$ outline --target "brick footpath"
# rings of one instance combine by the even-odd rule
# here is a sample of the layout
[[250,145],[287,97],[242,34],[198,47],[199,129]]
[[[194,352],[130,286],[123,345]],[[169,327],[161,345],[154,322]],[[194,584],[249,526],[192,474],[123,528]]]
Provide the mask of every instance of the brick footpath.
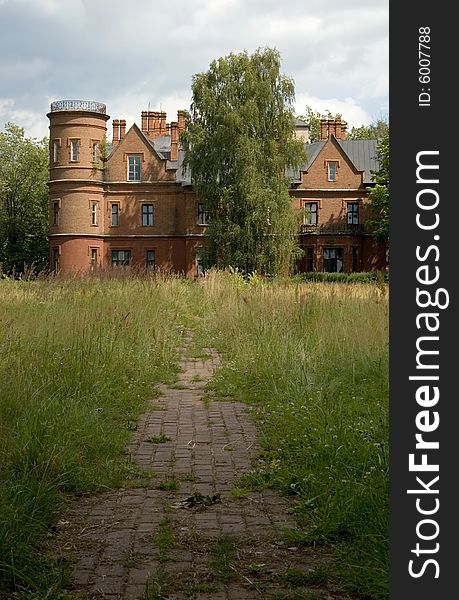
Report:
[[[203,401],[204,388],[219,363],[218,353],[208,348],[209,359],[182,360],[178,382],[170,386],[160,385],[161,397],[151,402],[151,409],[144,413],[128,449],[136,464],[155,473],[148,487],[119,490],[78,500],[60,524],[59,536],[74,564],[74,598],[90,599],[132,600],[161,598],[178,599],[184,598],[239,600],[270,598],[283,590],[276,572],[292,567],[310,570],[308,555],[299,556],[295,548],[286,548],[280,531],[287,526],[294,527],[286,501],[270,490],[237,499],[231,492],[240,477],[249,470],[259,448],[256,444],[256,428],[246,415],[246,405],[227,401]],[[226,535],[235,541],[231,564],[224,574],[215,563],[215,547]],[[205,496],[220,495],[221,501],[208,506],[199,504],[185,509],[179,503],[196,492]],[[257,581],[246,569],[249,564],[259,565],[266,581]],[[172,535],[165,546],[158,540],[167,528]]]

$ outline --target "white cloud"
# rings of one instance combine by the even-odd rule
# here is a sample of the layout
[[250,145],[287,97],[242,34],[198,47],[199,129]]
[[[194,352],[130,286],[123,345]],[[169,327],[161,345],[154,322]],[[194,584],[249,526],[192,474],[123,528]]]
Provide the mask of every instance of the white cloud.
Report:
[[175,118],[176,109],[189,107],[192,75],[206,70],[212,60],[233,52],[252,51],[261,46],[274,46],[281,52],[283,72],[294,79],[298,98],[305,107],[307,97],[324,104],[324,108],[342,107],[338,110],[359,125],[373,118],[375,112],[387,112],[388,80],[388,0],[316,0],[286,0],[169,0],[165,6],[149,0],[131,0],[130,4],[117,0],[0,0],[0,78],[4,98],[14,99],[14,110],[10,107],[7,118],[22,118],[20,125],[37,131],[36,117],[42,121],[41,130],[46,133],[48,100],[79,98],[105,102],[110,115],[138,122],[141,109],[159,110],[161,104],[170,119]]
[[357,104],[353,98],[346,98],[342,99],[334,98],[320,98],[306,94],[297,94],[295,103],[296,113],[304,115],[306,112],[306,106],[310,106],[315,111],[325,115],[328,110],[333,114],[341,114],[343,118],[348,124],[349,131],[353,126],[358,127],[362,125],[368,125],[373,121],[373,117],[363,108]]

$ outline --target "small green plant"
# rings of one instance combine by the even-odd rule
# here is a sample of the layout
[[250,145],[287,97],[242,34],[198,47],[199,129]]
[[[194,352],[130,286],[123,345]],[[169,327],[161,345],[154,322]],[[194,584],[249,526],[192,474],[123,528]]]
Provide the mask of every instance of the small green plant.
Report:
[[166,517],[162,519],[159,525],[159,530],[155,540],[156,545],[159,551],[159,560],[161,563],[169,561],[170,559],[168,552],[170,550],[176,545],[176,541],[171,519],[170,517]]
[[211,565],[216,575],[224,581],[227,582],[235,578],[236,574],[233,565],[236,550],[234,541],[229,535],[225,535],[220,537],[211,549],[212,558],[211,559]]
[[178,489],[178,483],[176,479],[173,477],[171,477],[166,479],[159,484],[158,488],[163,491],[174,491]]
[[161,434],[156,436],[152,436],[150,439],[150,442],[154,444],[161,444],[166,443],[169,441],[171,441],[171,438],[162,433]]

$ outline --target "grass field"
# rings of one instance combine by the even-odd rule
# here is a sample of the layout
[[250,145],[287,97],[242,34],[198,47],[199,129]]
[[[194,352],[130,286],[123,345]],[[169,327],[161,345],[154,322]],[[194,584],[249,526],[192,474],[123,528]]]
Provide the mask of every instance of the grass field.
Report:
[[264,450],[253,470],[240,482],[240,488],[272,486],[299,498],[298,528],[288,534],[296,544],[329,544],[338,558],[330,574],[346,590],[368,598],[387,598],[387,301],[385,285],[371,284],[264,282],[255,277],[246,282],[238,274],[212,273],[196,283],[173,278],[60,280],[48,281],[0,281],[0,589],[22,591],[23,597],[58,599],[65,572],[36,551],[51,530],[68,496],[123,485],[138,474],[122,451],[146,400],[154,394],[154,383],[174,381],[178,350],[186,330],[195,331],[191,352],[213,345],[221,351],[224,363],[213,381],[211,393],[249,402],[260,429]]

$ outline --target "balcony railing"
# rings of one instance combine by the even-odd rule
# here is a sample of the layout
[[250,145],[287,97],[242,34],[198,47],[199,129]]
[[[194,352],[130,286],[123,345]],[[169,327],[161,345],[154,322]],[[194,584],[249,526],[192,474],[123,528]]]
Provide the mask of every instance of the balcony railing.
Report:
[[363,234],[365,230],[364,224],[350,224],[343,222],[335,222],[331,223],[327,223],[316,225],[301,225],[301,234],[325,234],[348,235],[354,235]]
[[102,114],[106,114],[106,106],[105,104],[93,101],[77,100],[59,100],[51,103],[51,112],[64,111],[87,111],[94,112]]

